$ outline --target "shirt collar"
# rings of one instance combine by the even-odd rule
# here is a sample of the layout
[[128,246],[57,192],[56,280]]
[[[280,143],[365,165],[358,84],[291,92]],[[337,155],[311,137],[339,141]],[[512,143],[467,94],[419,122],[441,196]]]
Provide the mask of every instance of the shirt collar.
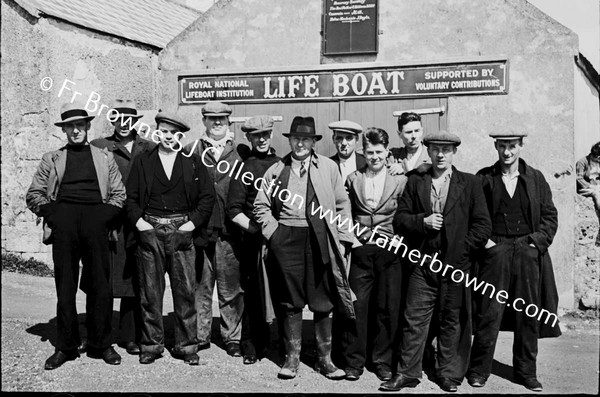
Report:
[[343,159],[338,153],[338,159],[339,157],[340,164],[344,164],[350,161],[355,161],[356,157],[356,153],[354,150],[351,155],[346,159]]

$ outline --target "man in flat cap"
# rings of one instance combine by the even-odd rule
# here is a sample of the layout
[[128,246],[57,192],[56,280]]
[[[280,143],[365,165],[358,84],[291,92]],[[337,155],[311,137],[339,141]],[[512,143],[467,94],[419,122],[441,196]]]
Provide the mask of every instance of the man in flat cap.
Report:
[[[368,362],[374,364],[376,374],[380,380],[389,380],[391,376],[393,345],[401,312],[402,270],[400,259],[396,253],[389,249],[389,243],[395,237],[392,222],[407,179],[404,175],[392,176],[386,167],[389,139],[387,132],[379,128],[367,128],[363,135],[363,152],[366,158],[367,166],[351,174],[345,183],[350,196],[354,225],[361,225],[355,231],[358,242],[353,250],[349,274],[349,284],[357,299],[354,303],[356,314],[356,322],[345,327],[343,342],[343,353],[345,361],[346,380],[358,380]],[[372,341],[371,352],[367,352],[368,341]]]
[[203,122],[206,129],[205,136],[184,149],[185,153],[195,153],[199,155],[206,166],[216,194],[207,230],[209,238],[197,246],[197,275],[196,306],[198,313],[198,328],[197,333],[200,349],[209,348],[211,339],[212,313],[212,298],[216,282],[221,320],[220,331],[228,355],[238,357],[242,355],[240,347],[242,328],[242,315],[244,308],[244,293],[240,284],[239,243],[236,233],[238,229],[227,217],[225,211],[231,176],[231,170],[241,166],[241,158],[229,127],[230,123],[229,119],[232,109],[226,104],[219,102],[209,102],[202,108]]
[[129,222],[136,228],[137,252],[137,270],[139,282],[142,320],[142,329],[140,363],[151,364],[164,352],[163,300],[165,288],[165,271],[169,274],[175,314],[175,344],[173,352],[189,365],[198,365],[196,329],[197,325],[197,314],[194,302],[195,286],[195,257],[194,238],[201,239],[212,209],[214,190],[206,169],[198,155],[184,156],[181,152],[180,140],[189,128],[177,113],[159,112],[155,118],[158,129],[152,134],[160,136],[160,143],[150,151],[138,155],[133,161],[127,184],[127,214]]
[[[115,229],[117,233],[117,241],[111,241],[111,277],[113,293],[113,297],[120,299],[119,343],[130,354],[140,354],[139,344],[141,336],[141,319],[139,297],[137,286],[134,230],[126,220],[126,212],[124,207],[115,224]],[[124,184],[126,184],[133,159],[141,153],[151,150],[156,144],[139,136],[135,126],[138,120],[143,116],[138,114],[135,102],[131,100],[116,99],[111,110],[111,118],[114,129],[112,135],[90,141],[91,145],[107,150],[113,154]],[[82,275],[83,289],[88,278]]]
[[[513,354],[513,370],[516,381],[532,391],[542,391],[542,385],[536,378],[536,358],[538,351],[538,337],[558,337],[561,333],[556,315],[558,303],[558,295],[548,248],[552,242],[558,226],[557,211],[553,203],[551,190],[542,173],[529,165],[521,157],[523,139],[527,133],[507,131],[491,134],[499,160],[491,166],[481,169],[478,173],[483,183],[484,194],[492,224],[492,234],[478,256],[478,280],[492,284],[496,289],[508,292],[507,304],[501,303],[495,298],[474,292],[476,330],[471,356],[468,381],[473,387],[483,387],[491,372],[495,347],[501,325],[506,329],[514,331]],[[533,305],[549,314],[545,317],[529,317],[525,309]]]
[[423,164],[430,163],[431,161],[426,148],[423,144],[423,128],[420,114],[412,112],[403,112],[397,120],[398,128],[398,133],[404,147],[399,148],[391,148],[388,160],[390,171],[392,175],[405,174],[418,167]]
[[61,109],[61,120],[55,123],[66,135],[68,144],[60,149],[44,154],[26,196],[27,207],[37,215],[44,218],[44,242],[52,245],[55,281],[58,299],[57,308],[57,331],[56,352],[45,361],[45,369],[52,370],[79,356],[77,348],[81,344],[76,306],[76,296],[79,274],[79,260],[83,265],[83,271],[89,275],[89,282],[86,291],[86,325],[88,333],[87,356],[103,359],[106,363],[114,365],[120,364],[121,358],[111,345],[112,294],[110,285],[109,248],[108,234],[114,219],[120,212],[125,200],[125,191],[118,168],[111,153],[88,144],[88,133],[93,116],[89,116],[82,103],[65,103]]
[[469,289],[465,285],[465,277],[470,269],[469,252],[484,245],[491,233],[491,225],[480,181],[476,176],[457,170],[452,164],[458,146],[461,142],[459,136],[443,131],[426,135],[424,139],[432,164],[425,171],[422,167],[410,175],[394,219],[395,228],[408,244],[400,246],[404,258],[408,250],[415,250],[420,254],[415,262],[413,254],[409,256],[412,263],[409,275],[403,326],[400,336],[397,373],[391,380],[383,383],[380,389],[386,391],[396,391],[406,387],[415,387],[422,376],[422,359],[434,307],[439,301],[439,332],[437,339],[436,373],[438,382],[443,391],[456,392],[467,370],[471,336],[470,299]]
[[271,146],[272,133],[274,122],[270,116],[262,115],[249,118],[241,128],[252,147],[250,155],[244,162],[240,178],[231,178],[226,210],[228,218],[241,230],[241,242],[240,247],[244,254],[240,262],[241,284],[244,291],[244,311],[242,321],[241,345],[244,364],[252,364],[256,362],[259,355],[264,357],[264,351],[268,348],[270,331],[268,325],[274,318],[274,313],[265,307],[265,283],[264,276],[266,268],[263,258],[262,236],[260,232],[260,227],[253,214],[254,202],[264,174],[269,167],[280,160]]
[[298,369],[302,338],[302,310],[306,304],[314,314],[315,334],[318,355],[317,369],[329,379],[342,379],[345,375],[344,371],[337,368],[331,361],[331,313],[336,305],[339,312],[350,318],[354,318],[354,310],[346,273],[345,255],[354,239],[345,222],[329,222],[330,218],[351,221],[350,203],[337,167],[333,161],[314,152],[315,143],[323,137],[315,132],[314,118],[297,116],[293,119],[289,134],[282,134],[289,138],[291,152],[266,171],[263,184],[256,197],[254,212],[256,220],[261,226],[263,236],[269,241],[269,248],[274,260],[272,285],[276,310],[283,323],[283,338],[286,351],[285,363],[277,376],[284,379],[295,378]]
[[363,155],[355,151],[358,140],[363,129],[359,124],[348,120],[342,120],[333,122],[327,126],[333,131],[333,139],[337,152],[334,156],[330,157],[338,166],[342,177],[342,181],[345,182],[348,175],[359,169],[363,168],[367,164]]

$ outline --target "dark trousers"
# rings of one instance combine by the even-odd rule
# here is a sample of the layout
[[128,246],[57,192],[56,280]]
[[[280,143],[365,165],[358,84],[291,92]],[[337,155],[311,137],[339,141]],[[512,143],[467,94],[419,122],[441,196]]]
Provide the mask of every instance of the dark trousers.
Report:
[[197,315],[194,303],[195,283],[195,250],[193,245],[192,232],[177,230],[186,221],[179,221],[169,224],[161,224],[148,220],[155,228],[138,233],[138,245],[137,258],[142,320],[141,351],[161,354],[164,350],[163,301],[165,286],[165,271],[169,274],[173,298],[175,318],[175,345],[173,350],[175,354],[190,354],[196,352],[198,347],[196,337]]
[[302,311],[303,307],[308,304],[310,311],[321,313],[329,313],[333,308],[331,297],[331,277],[328,266],[322,262],[316,237],[309,227],[292,227],[280,224],[270,239],[270,253],[274,258],[274,267],[272,273],[275,277],[273,285],[274,303],[282,313],[292,314]]
[[[438,377],[444,377],[460,382],[464,376],[463,367],[460,362],[461,358],[458,351],[462,325],[460,321],[460,315],[464,298],[464,283],[458,284],[448,279],[442,279],[440,273],[433,273],[426,264],[425,267],[415,266],[409,277],[404,318],[402,329],[399,355],[398,372],[410,378],[422,378],[422,361],[430,324],[436,303],[439,299],[440,303],[439,330],[437,337],[437,353],[436,372]],[[440,296],[441,283],[446,283],[444,297]]]
[[54,272],[58,299],[57,308],[57,339],[56,348],[63,351],[76,349],[81,342],[79,332],[75,297],[78,288],[79,264],[80,259],[85,272],[90,275],[91,281],[86,292],[86,324],[89,348],[101,351],[109,347],[111,342],[112,295],[109,279],[110,270],[107,221],[110,216],[105,204],[85,205],[86,204],[57,203],[47,222],[52,227]]
[[[355,323],[344,331],[343,350],[347,367],[363,370],[366,361],[368,340],[372,341],[371,362],[376,365],[382,365],[391,369],[392,361],[393,343],[397,330],[401,307],[401,296],[402,270],[399,257],[392,252],[374,245],[364,245],[353,250],[349,278],[350,287],[355,294],[357,299],[354,303],[356,318]],[[372,318],[374,323],[373,334],[368,335],[368,327]]]
[[127,239],[126,236],[133,232],[129,230],[124,230],[122,227],[118,234],[118,240],[111,243],[112,258],[113,262],[112,268],[113,274],[112,273],[113,296],[120,299],[119,343],[135,342],[139,344],[141,337],[141,318],[138,281],[136,265],[136,248],[134,244],[126,248]]
[[242,330],[242,316],[244,309],[244,292],[240,283],[240,259],[242,255],[239,251],[239,245],[237,241],[218,235],[216,241],[209,241],[207,247],[196,247],[196,264],[197,284],[195,302],[198,313],[197,330],[197,336],[200,344],[209,344],[211,340],[211,329],[213,317],[212,313],[213,291],[216,283],[220,317],[220,332],[224,344],[240,342]]
[[[500,303],[494,298],[490,299],[489,293],[484,296],[478,292],[474,292],[477,309],[475,316],[475,323],[476,329],[472,349],[469,373],[487,378],[491,372],[495,348],[503,316],[510,316],[515,325],[513,348],[513,369],[516,377],[527,378],[536,377],[536,358],[538,350],[538,320],[525,315],[525,308],[531,304],[541,307],[539,294],[540,280],[540,268],[537,248],[528,245],[527,237],[513,238],[492,237],[498,244],[486,250],[484,260],[480,262],[478,280],[487,282],[496,287],[496,291],[507,290],[509,297],[506,301],[511,305],[507,310],[507,305]],[[523,311],[515,311],[511,302],[517,298],[523,298],[522,302],[517,303],[517,308]]]
[[240,280],[242,288],[244,291],[244,310],[242,318],[242,326],[241,343],[244,354],[252,353],[252,348],[259,353],[268,347],[270,339],[270,328],[268,324],[265,320],[260,288],[259,265],[260,261],[262,237],[260,232],[254,235],[245,234],[241,244],[241,248],[244,254],[240,261]]

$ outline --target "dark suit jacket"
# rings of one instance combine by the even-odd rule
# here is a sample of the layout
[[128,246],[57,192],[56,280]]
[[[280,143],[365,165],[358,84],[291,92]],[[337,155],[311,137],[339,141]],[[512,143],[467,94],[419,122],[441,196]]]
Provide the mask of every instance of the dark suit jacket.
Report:
[[[365,156],[359,153],[356,153],[356,169],[359,170],[365,167],[366,165],[366,161]],[[337,152],[335,155],[330,157],[330,159],[334,161],[338,166],[339,169],[340,160],[339,155]]]
[[[196,245],[202,245],[206,239],[206,227],[212,211],[215,195],[213,186],[205,166],[197,154],[190,157],[182,156],[181,150],[177,155],[182,160],[183,178],[186,195],[191,211],[187,214],[196,227],[194,234]],[[153,150],[143,153],[134,159],[127,184],[127,192],[126,209],[129,222],[134,225],[144,213],[145,209],[148,204],[156,167],[162,167],[158,154],[158,145]]]
[[[442,250],[440,260],[461,269],[466,270],[470,267],[469,255],[470,251],[485,245],[491,234],[491,222],[487,208],[483,191],[480,180],[474,175],[462,172],[453,167],[453,171],[443,215],[444,219],[444,225],[441,231],[442,235]],[[394,220],[394,225],[399,235],[403,236],[408,240],[410,249],[422,249],[427,238],[431,237],[434,232],[425,230],[423,219],[432,214],[430,197],[432,178],[432,168],[428,167],[427,171],[419,171],[412,174],[409,178]]]
[[[480,180],[475,175],[459,172],[454,166],[443,214],[442,243],[440,259],[444,266],[448,264],[467,273],[471,264],[469,255],[471,251],[483,246],[491,234],[491,225]],[[425,241],[437,232],[428,231],[424,228],[423,219],[432,214],[430,198],[432,178],[432,167],[417,169],[410,175],[394,220],[394,226],[401,236],[404,236],[410,249],[419,249],[422,254]],[[440,324],[445,323],[440,316],[448,310],[455,311],[448,307],[447,302],[453,305],[460,301],[461,305],[455,316],[450,317],[455,324],[451,324],[447,327],[440,326],[439,332],[455,333],[457,344],[456,355],[453,359],[457,378],[462,378],[467,371],[471,344],[471,290],[465,287],[449,288],[455,282],[450,279],[451,271],[444,276],[440,274],[439,305],[438,320]]]
[[112,153],[121,173],[123,182],[125,185],[127,183],[127,179],[129,174],[133,158],[140,154],[153,149],[157,145],[154,142],[144,139],[137,134],[134,140],[131,153],[130,153],[114,134],[108,137],[95,139],[89,143],[101,149],[105,148]]

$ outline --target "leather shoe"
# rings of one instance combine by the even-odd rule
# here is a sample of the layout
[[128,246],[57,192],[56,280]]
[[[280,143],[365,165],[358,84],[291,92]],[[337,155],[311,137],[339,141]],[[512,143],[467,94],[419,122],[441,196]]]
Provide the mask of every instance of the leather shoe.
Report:
[[185,363],[189,365],[199,365],[199,357],[196,353],[193,353],[189,354],[185,354],[183,357],[184,364]]
[[243,355],[242,354],[239,343],[230,343],[226,345],[226,351],[229,356],[236,357],[240,357]]
[[74,360],[79,357],[78,351],[66,351],[56,350],[54,354],[49,357],[46,361],[44,367],[45,370],[52,370],[58,368],[66,362],[72,360]]
[[125,349],[128,354],[133,355],[139,355],[140,353],[140,349],[138,345],[134,342],[133,341],[129,341],[125,343]]
[[378,378],[382,381],[387,381],[391,379],[392,377],[392,373],[390,369],[383,365],[380,365],[376,367],[375,373]]
[[243,364],[248,365],[250,365],[255,363],[259,360],[258,359],[256,354],[244,354],[243,363]]
[[351,381],[355,381],[359,379],[362,374],[362,371],[358,369],[349,367],[345,369],[344,370],[346,374],[345,379]]
[[543,388],[542,384],[534,377],[530,378],[522,379],[521,378],[519,383],[526,387],[528,389],[536,392],[540,392],[544,389]]
[[160,356],[161,355],[150,352],[142,352],[139,357],[139,360],[140,364],[150,364],[154,363],[156,359],[160,357]]
[[476,388],[483,387],[484,387],[486,382],[486,379],[480,376],[474,375],[468,377],[468,383],[473,387],[478,387]]
[[398,391],[404,388],[409,387],[413,388],[417,386],[420,381],[414,378],[408,378],[401,374],[397,374],[391,379],[381,384],[379,390],[386,391]]
[[450,379],[446,378],[441,378],[439,382],[439,385],[441,389],[447,392],[457,392],[457,386],[456,382],[455,382]]
[[110,365],[119,365],[121,362],[121,356],[116,352],[112,346],[103,351],[102,354],[102,358],[104,362]]

